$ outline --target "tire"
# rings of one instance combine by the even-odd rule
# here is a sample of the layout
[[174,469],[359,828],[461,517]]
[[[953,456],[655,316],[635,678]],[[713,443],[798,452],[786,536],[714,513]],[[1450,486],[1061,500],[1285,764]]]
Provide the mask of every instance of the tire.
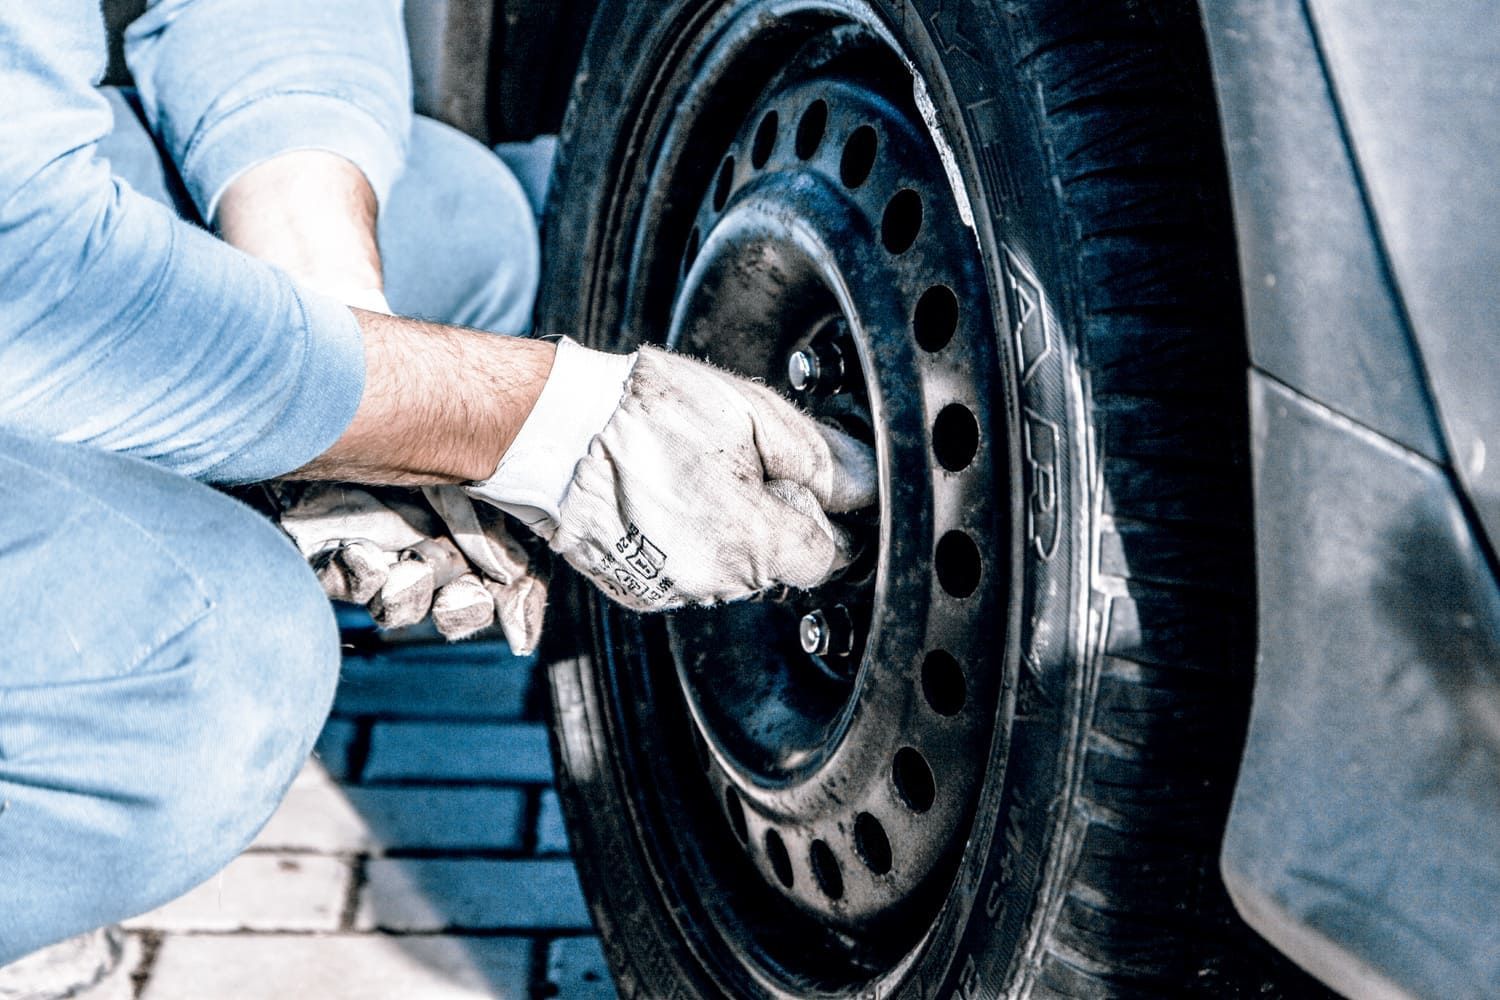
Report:
[[[1302,991],[1233,918],[1217,874],[1217,854],[1240,750],[1250,693],[1252,592],[1244,350],[1221,157],[1201,37],[1192,7],[1170,2],[929,3],[840,0],[605,0],[587,45],[564,130],[550,209],[539,330],[621,350],[640,339],[664,340],[773,380],[779,358],[756,355],[756,337],[787,346],[748,316],[807,319],[785,291],[804,279],[793,264],[764,292],[699,262],[716,230],[752,197],[785,199],[792,212],[847,214],[807,267],[839,268],[855,299],[893,295],[912,322],[859,333],[865,404],[841,412],[882,451],[882,524],[859,526],[882,547],[850,676],[823,678],[777,706],[794,715],[833,684],[836,706],[785,738],[794,755],[744,728],[757,703],[702,690],[708,661],[720,688],[754,688],[758,670],[781,679],[782,649],[760,629],[775,609],[636,619],[580,590],[586,641],[550,667],[558,780],[582,881],[623,997],[793,997],[1172,996]],[[896,267],[879,212],[850,209],[883,170],[924,198],[923,281],[962,287],[951,343],[924,333],[908,271],[860,286],[862,270]],[[867,185],[781,150],[812,85],[879,113],[881,162]],[[837,196],[826,206],[791,181],[776,195],[775,166],[818,175]],[[913,806],[896,747],[915,751],[932,794]],[[750,137],[756,117],[773,138],[770,161]],[[901,858],[920,855],[919,872],[901,883]],[[958,686],[931,690],[933,662]],[[919,832],[938,813],[949,826],[941,836]]]

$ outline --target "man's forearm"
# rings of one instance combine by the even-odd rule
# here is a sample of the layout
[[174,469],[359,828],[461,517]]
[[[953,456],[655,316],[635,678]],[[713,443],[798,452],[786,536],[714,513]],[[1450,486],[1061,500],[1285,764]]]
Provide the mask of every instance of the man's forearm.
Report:
[[352,424],[326,453],[292,474],[290,478],[415,485],[483,480],[490,476],[534,406],[552,367],[555,348],[547,342],[492,334],[355,310],[365,336],[366,388]]
[[[364,337],[366,372],[364,392],[352,423],[331,448],[288,478],[408,485],[451,483],[488,479],[529,414],[551,370],[555,349],[550,344],[406,319],[355,309]],[[351,305],[380,306],[382,283],[374,193],[358,168],[338,155],[316,150],[286,152],[247,171],[225,190],[215,221],[226,242],[279,265],[300,282]]]

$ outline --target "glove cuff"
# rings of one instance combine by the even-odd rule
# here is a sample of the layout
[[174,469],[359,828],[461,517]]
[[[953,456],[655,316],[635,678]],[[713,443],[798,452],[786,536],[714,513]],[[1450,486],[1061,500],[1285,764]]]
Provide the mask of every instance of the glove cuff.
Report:
[[591,441],[611,419],[622,400],[637,354],[621,355],[587,349],[567,337],[559,340],[552,369],[535,406],[490,478],[463,487],[468,494],[500,508],[538,532],[547,536],[559,520],[559,509],[579,461],[586,456]]

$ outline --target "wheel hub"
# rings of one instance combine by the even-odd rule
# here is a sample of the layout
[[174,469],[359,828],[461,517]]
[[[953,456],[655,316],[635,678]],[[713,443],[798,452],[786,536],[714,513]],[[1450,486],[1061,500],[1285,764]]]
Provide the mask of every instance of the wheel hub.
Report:
[[910,78],[870,52],[867,37],[808,45],[756,100],[707,185],[686,240],[667,344],[778,387],[813,414],[874,445],[881,472],[880,508],[836,519],[862,554],[823,588],[672,616],[666,631],[705,774],[732,840],[774,892],[825,922],[853,932],[891,925],[929,898],[963,845],[993,731],[999,683],[978,667],[995,655],[1002,571],[979,546],[993,522],[1000,488],[990,454],[991,314],[975,239],[961,219],[942,164],[910,96]]

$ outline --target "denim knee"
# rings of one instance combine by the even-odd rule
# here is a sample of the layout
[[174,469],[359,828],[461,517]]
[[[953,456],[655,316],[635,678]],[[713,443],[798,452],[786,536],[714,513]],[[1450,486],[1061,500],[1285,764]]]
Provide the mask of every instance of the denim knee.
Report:
[[160,782],[161,793],[148,820],[154,831],[142,839],[164,844],[189,885],[209,876],[246,847],[268,819],[306,759],[331,706],[340,662],[337,630],[329,603],[303,560],[277,530],[257,519],[246,524],[235,556],[214,567],[212,610],[182,641],[193,646],[192,683],[173,687],[169,712],[180,738],[163,748],[175,771]]
[[379,232],[388,301],[397,313],[503,333],[525,333],[529,327],[540,274],[540,255],[537,226],[529,198],[511,170],[487,148],[444,124],[420,117],[414,123],[407,165],[382,211]]
[[[97,656],[85,672],[11,671],[11,686],[0,685],[0,842],[0,963],[62,938],[159,906],[211,876],[247,846],[279,802],[308,754],[331,704],[340,660],[332,610],[304,560],[274,526],[249,509],[204,487],[118,459],[50,446],[53,478],[72,477],[76,491],[105,482],[108,501],[83,501],[89,515],[62,519],[79,533],[56,538],[79,551],[58,553],[61,566],[93,565],[109,547],[87,531],[120,531],[127,522],[138,541],[126,563],[95,567],[93,608],[80,603],[77,613],[122,623],[162,620],[169,599],[189,606],[143,657],[127,651],[117,664]],[[181,585],[171,593],[137,582],[152,559],[144,578]],[[153,634],[142,626],[133,637]]]

